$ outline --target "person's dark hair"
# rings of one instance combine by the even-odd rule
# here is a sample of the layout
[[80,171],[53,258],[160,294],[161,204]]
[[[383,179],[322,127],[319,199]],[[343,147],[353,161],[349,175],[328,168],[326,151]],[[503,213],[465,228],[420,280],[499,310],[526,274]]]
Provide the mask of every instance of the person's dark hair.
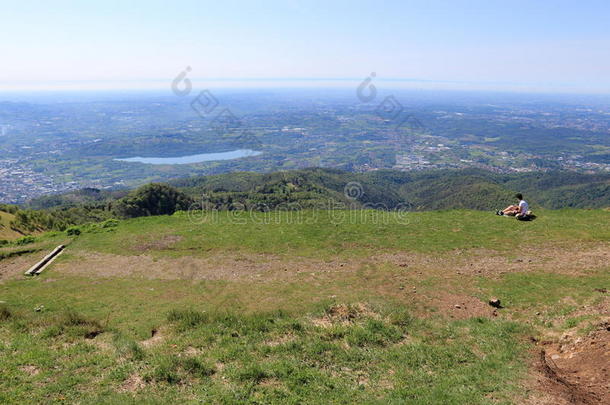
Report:
[[523,199],[523,195],[520,193],[518,193],[514,196],[518,199],[521,200]]

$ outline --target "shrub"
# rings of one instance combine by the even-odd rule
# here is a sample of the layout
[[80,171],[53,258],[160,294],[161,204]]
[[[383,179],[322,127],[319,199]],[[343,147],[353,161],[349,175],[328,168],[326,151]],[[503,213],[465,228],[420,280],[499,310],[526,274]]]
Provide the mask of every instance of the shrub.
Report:
[[101,227],[105,229],[117,227],[119,223],[119,221],[115,219],[109,219],[105,221],[103,221],[100,225]]
[[82,231],[81,231],[80,227],[74,226],[73,226],[66,229],[66,234],[69,236],[76,236],[80,235]]
[[18,239],[13,242],[16,245],[21,246],[33,243],[36,241],[36,238],[28,235],[29,236],[25,236]]

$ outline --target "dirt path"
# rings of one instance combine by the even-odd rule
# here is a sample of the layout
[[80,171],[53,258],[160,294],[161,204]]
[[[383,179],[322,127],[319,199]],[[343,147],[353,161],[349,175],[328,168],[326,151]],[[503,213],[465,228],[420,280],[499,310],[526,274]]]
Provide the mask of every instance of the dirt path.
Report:
[[435,270],[443,270],[447,275],[458,276],[474,275],[494,278],[506,273],[522,271],[547,271],[563,274],[583,274],[588,271],[607,267],[610,262],[610,244],[597,244],[593,246],[575,246],[570,249],[547,247],[541,251],[524,254],[520,254],[515,258],[509,258],[494,251],[477,249],[463,251],[459,250],[438,255],[409,252],[381,253],[365,258],[360,258],[323,260],[311,258],[294,258],[268,254],[239,253],[232,255],[219,253],[211,257],[188,256],[155,258],[148,254],[132,256],[117,255],[93,252],[72,252],[76,258],[55,267],[56,271],[72,274],[85,274],[91,277],[140,277],[152,279],[221,280],[255,280],[276,281],[291,278],[298,273],[316,272],[321,274],[351,272],[356,271],[366,264],[398,266],[410,272],[418,271],[425,274]]

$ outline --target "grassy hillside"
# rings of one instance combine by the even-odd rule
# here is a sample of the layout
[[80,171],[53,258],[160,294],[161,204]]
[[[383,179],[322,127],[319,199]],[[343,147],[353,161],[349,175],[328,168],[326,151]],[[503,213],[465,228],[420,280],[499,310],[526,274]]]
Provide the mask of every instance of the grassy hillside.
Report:
[[[476,211],[397,213],[304,210],[297,212],[205,212],[143,218],[80,227],[80,234],[66,241],[66,233],[48,234],[30,246],[50,246],[68,242],[66,252],[40,277],[25,280],[20,272],[44,252],[13,256],[0,261],[3,280],[0,287],[0,374],[0,403],[78,402],[85,403],[302,403],[519,404],[553,394],[552,386],[537,387],[534,382],[548,377],[536,374],[537,342],[544,341],[547,353],[565,336],[587,342],[587,351],[602,345],[589,345],[587,339],[608,316],[610,268],[610,212],[601,210],[541,211],[538,219],[527,223]],[[502,309],[491,308],[486,301],[494,295],[502,300]]]
[[12,240],[18,238],[23,235],[11,229],[10,223],[15,219],[14,215],[4,211],[0,211],[0,240]]

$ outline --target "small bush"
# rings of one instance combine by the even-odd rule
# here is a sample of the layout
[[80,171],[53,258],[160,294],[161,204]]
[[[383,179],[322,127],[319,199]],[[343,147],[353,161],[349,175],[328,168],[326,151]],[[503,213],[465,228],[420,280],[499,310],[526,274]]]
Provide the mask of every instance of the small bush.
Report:
[[119,223],[119,221],[115,219],[109,219],[105,221],[103,221],[100,225],[101,227],[105,229],[117,227]]
[[9,244],[9,241],[4,239],[0,239],[0,246],[3,246]]
[[81,227],[74,226],[66,229],[66,231],[65,231],[68,236],[77,236],[81,234],[82,232],[80,228]]
[[21,246],[33,243],[36,241],[35,237],[31,236],[27,235],[29,236],[25,236],[18,239],[13,242],[16,245]]

